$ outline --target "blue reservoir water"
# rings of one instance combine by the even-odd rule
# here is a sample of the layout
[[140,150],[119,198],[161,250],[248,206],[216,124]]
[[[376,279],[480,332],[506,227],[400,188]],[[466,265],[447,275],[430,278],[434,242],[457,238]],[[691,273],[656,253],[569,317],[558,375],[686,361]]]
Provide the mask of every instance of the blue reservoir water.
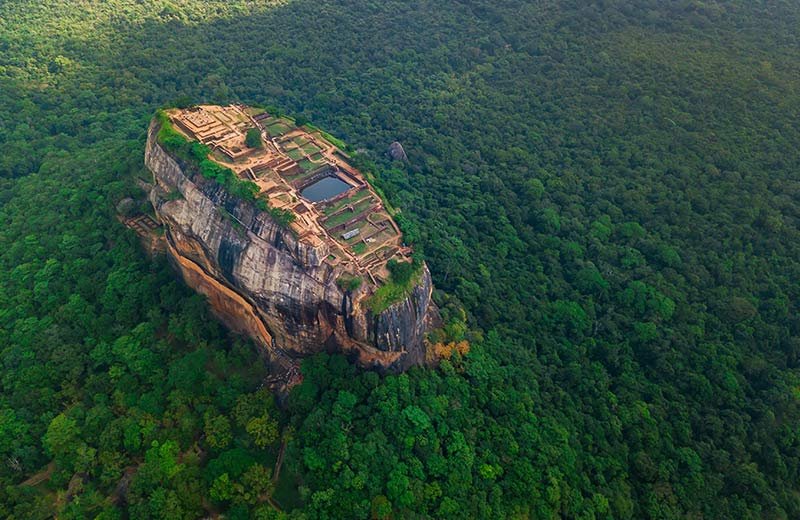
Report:
[[337,177],[329,176],[323,178],[316,182],[308,186],[301,191],[301,196],[312,202],[316,202],[325,200],[335,196],[349,189],[351,186]]

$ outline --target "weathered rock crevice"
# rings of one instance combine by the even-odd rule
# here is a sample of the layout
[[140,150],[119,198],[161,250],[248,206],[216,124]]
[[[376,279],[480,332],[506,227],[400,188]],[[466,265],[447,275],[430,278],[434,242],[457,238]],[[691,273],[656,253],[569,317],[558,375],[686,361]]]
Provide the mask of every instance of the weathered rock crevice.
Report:
[[258,210],[253,203],[236,198],[215,182],[204,178],[191,167],[170,154],[156,141],[158,126],[154,123],[149,130],[144,161],[155,177],[149,198],[165,230],[168,253],[187,284],[207,297],[216,315],[230,328],[253,338],[271,359],[274,355],[301,357],[325,350],[346,353],[362,366],[397,371],[426,361],[424,336],[436,311],[431,298],[432,284],[426,265],[407,298],[374,315],[364,303],[376,286],[366,283],[354,291],[342,288],[335,282],[341,273],[323,261],[328,255],[327,243],[311,245],[303,242],[266,212]]

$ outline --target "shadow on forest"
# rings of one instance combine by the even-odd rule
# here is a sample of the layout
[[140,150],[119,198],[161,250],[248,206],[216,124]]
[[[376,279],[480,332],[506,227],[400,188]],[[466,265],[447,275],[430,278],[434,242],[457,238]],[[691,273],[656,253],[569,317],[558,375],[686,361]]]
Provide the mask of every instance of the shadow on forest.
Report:
[[[129,26],[116,28],[121,39],[111,49],[97,48],[91,61],[107,74],[96,79],[119,92],[138,92],[149,110],[179,98],[200,102],[224,102],[234,100],[275,105],[325,125],[345,139],[363,140],[377,131],[384,133],[382,140],[410,137],[395,133],[412,121],[418,128],[426,117],[420,97],[428,85],[441,81],[446,75],[466,72],[492,53],[493,45],[482,51],[471,42],[489,38],[496,30],[474,18],[468,8],[436,8],[425,17],[419,17],[411,4],[393,2],[390,6],[360,7],[359,16],[309,0],[298,0],[246,16],[189,25],[170,19],[159,23],[151,20],[131,31]],[[464,48],[471,49],[472,60],[461,55]],[[263,37],[244,40],[243,35],[263,35]],[[439,38],[419,38],[426,34],[437,34]],[[370,138],[369,146],[378,143]]]

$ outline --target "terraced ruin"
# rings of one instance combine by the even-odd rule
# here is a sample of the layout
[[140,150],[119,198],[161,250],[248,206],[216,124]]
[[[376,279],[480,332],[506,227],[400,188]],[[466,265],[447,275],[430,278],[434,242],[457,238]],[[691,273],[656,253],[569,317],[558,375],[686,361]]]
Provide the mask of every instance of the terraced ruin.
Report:
[[[201,142],[212,150],[211,159],[234,172],[241,179],[254,182],[259,188],[258,197],[265,199],[270,207],[291,211],[295,217],[290,226],[300,242],[315,248],[327,243],[328,255],[323,261],[333,267],[367,278],[378,285],[388,280],[387,260],[409,261],[411,250],[403,245],[400,231],[386,210],[380,198],[370,186],[364,175],[350,164],[348,156],[314,127],[297,126],[293,120],[268,113],[264,110],[237,105],[222,106],[202,105],[184,109],[173,109],[166,111],[175,128],[189,139]],[[257,128],[262,141],[261,146],[247,146],[247,132]]]
[[321,351],[345,353],[361,366],[396,371],[434,360],[429,356],[426,334],[441,321],[432,297],[433,287],[428,268],[403,242],[402,233],[363,173],[357,170],[333,137],[309,125],[299,126],[291,119],[241,105],[219,106],[204,105],[158,112],[150,125],[144,160],[154,177],[148,196],[163,231],[164,249],[189,286],[207,297],[213,312],[232,330],[247,334],[261,346],[282,383],[274,387],[290,387],[297,359]]

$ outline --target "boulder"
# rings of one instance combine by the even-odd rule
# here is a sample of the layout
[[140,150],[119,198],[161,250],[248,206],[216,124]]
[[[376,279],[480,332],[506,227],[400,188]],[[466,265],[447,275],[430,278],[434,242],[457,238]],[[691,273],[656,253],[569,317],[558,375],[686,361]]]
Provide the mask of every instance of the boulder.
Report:
[[401,143],[397,141],[390,144],[388,149],[387,154],[391,159],[399,161],[407,162],[408,160],[407,155]]

